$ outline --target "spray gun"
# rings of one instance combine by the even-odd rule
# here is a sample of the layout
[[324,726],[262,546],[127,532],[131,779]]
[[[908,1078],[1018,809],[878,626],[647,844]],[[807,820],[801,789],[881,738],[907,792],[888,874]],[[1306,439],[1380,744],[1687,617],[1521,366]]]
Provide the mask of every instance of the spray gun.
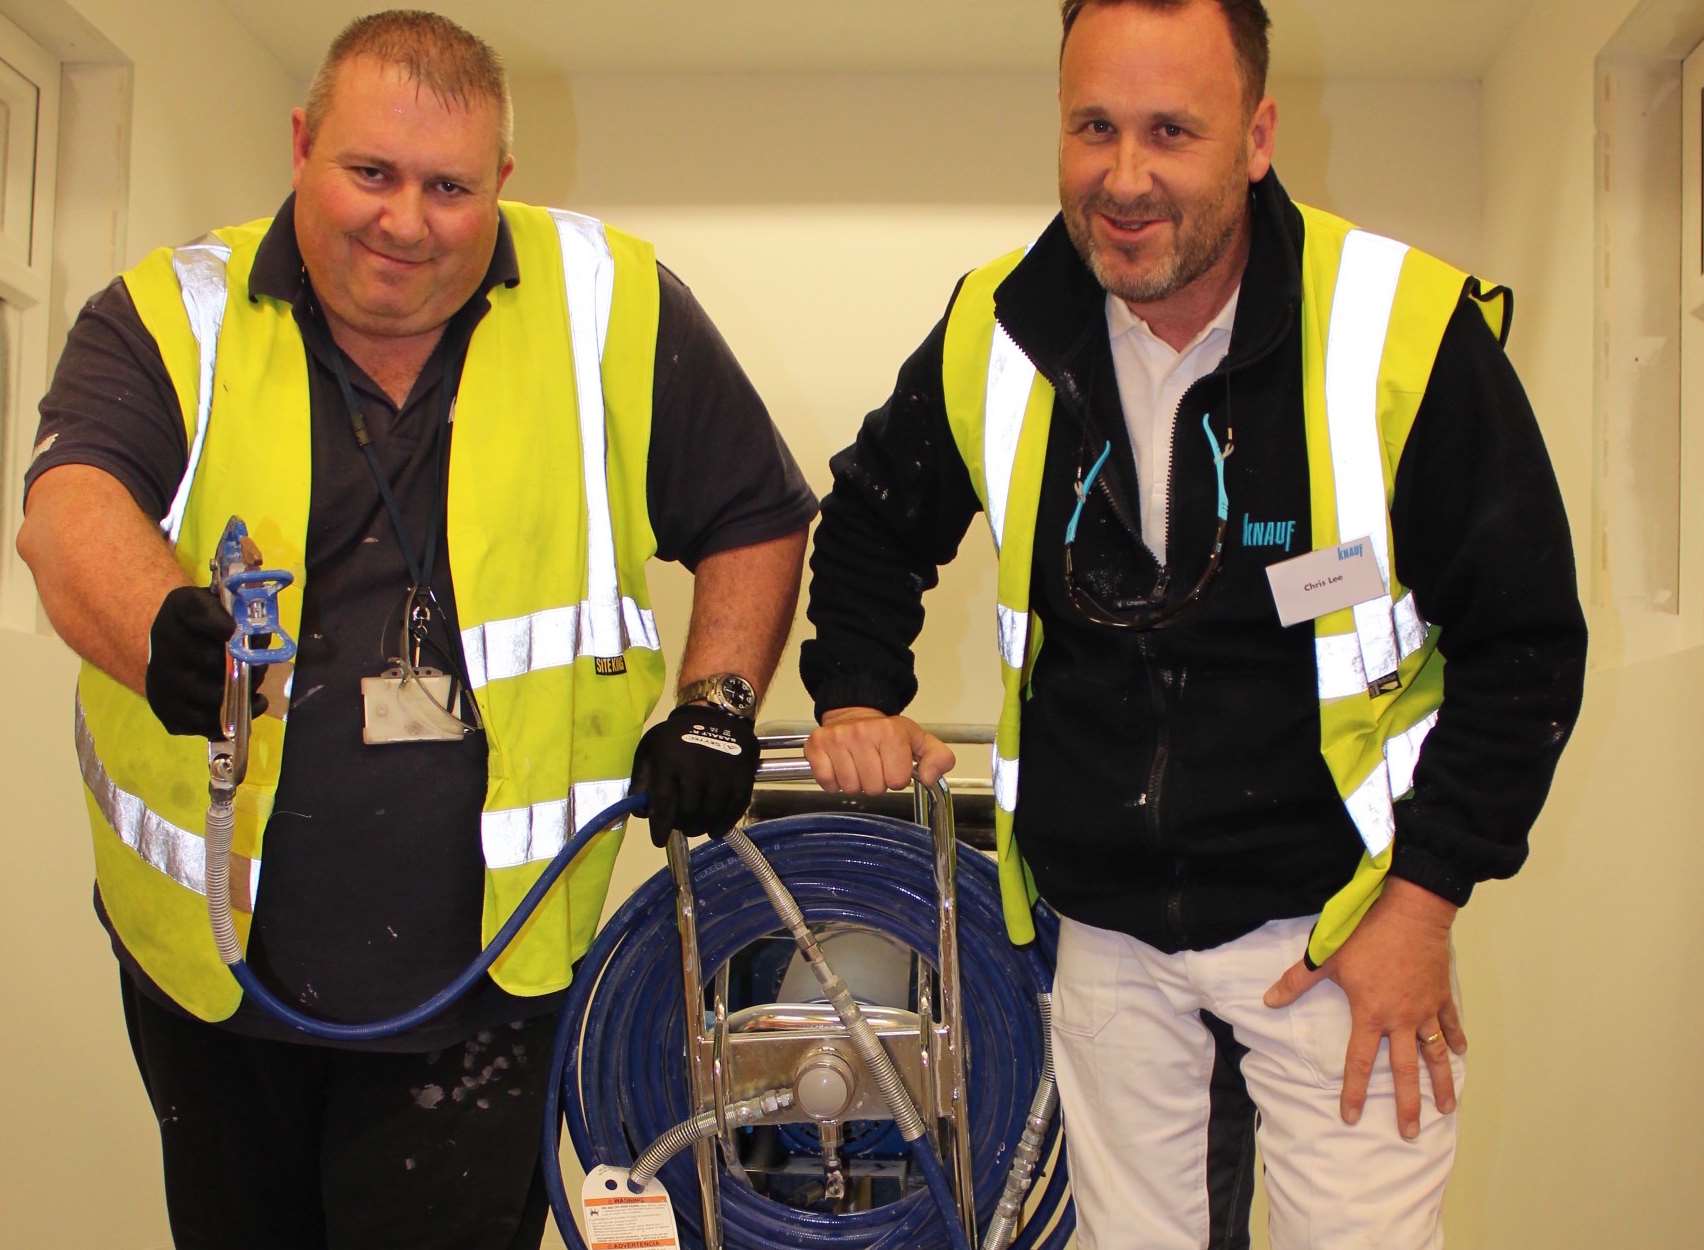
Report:
[[[294,580],[287,570],[262,568],[261,554],[240,517],[233,516],[227,523],[210,564],[213,590],[236,624],[225,650],[225,677],[220,715],[222,740],[208,742],[210,804],[207,819],[206,884],[210,915],[222,958],[228,963],[242,954],[230,916],[228,882],[230,839],[234,828],[234,793],[246,774],[252,714],[251,691],[254,666],[293,660],[297,644],[282,630],[277,594]],[[257,637],[267,640],[256,646]]]
[[[281,627],[277,594],[294,580],[290,572],[280,569],[263,569],[261,555],[240,517],[233,516],[227,523],[211,563],[212,589],[236,624],[226,649],[224,688],[219,719],[224,741],[209,743],[210,784],[215,798],[232,795],[246,773],[251,716],[251,687],[253,666],[292,660],[297,646]],[[254,645],[257,638],[268,640],[261,645]]]

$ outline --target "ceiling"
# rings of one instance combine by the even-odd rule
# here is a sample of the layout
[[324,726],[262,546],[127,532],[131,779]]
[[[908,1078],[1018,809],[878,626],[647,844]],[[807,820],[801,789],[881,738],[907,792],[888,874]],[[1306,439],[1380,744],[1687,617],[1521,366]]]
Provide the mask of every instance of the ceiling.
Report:
[[[494,43],[516,74],[624,72],[824,72],[1049,70],[1054,63],[1058,24],[1056,0],[438,0],[413,0],[433,7]],[[1477,79],[1534,0],[1268,0],[1274,21],[1274,74],[1283,77],[1379,77]],[[353,6],[348,0],[225,0],[241,21],[301,80],[309,78],[326,44],[352,15],[378,7],[375,1]]]

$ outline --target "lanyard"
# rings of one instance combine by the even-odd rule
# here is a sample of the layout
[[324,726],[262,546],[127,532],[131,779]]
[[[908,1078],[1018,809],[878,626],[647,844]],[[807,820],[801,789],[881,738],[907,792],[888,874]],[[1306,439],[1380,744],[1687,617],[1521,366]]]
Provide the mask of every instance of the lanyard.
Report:
[[453,414],[453,379],[446,373],[439,384],[444,398],[440,406],[441,417],[433,421],[430,432],[434,480],[438,487],[433,496],[433,507],[428,522],[423,555],[418,559],[405,531],[401,514],[388,481],[381,468],[339,349],[334,343],[330,354],[333,368],[357,444],[363,453],[384,505],[416,591],[431,596],[431,581],[435,568],[439,532],[446,507],[448,487],[443,455],[444,435]]
[[[356,442],[362,451],[380,495],[412,580],[402,640],[405,652],[412,638],[416,651],[429,630],[433,607],[445,618],[453,636],[446,640],[445,653],[463,688],[472,691],[465,662],[454,637],[455,623],[438,603],[431,584],[437,556],[438,539],[447,507],[448,486],[445,453],[465,352],[447,354],[446,360],[457,359],[456,367],[446,367],[439,382],[443,398],[430,431],[434,481],[437,485],[422,556],[417,559],[388,481],[380,467],[340,350],[333,342],[330,358]],[[478,728],[477,712],[472,726]]]

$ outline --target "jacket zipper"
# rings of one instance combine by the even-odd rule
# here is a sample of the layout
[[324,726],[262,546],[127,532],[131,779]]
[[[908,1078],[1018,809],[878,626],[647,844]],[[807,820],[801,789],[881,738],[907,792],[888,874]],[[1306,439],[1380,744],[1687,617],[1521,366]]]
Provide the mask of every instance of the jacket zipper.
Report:
[[[1155,719],[1155,745],[1146,804],[1157,850],[1169,851],[1161,829],[1162,805],[1166,770],[1169,763],[1168,708],[1162,675],[1156,673],[1147,635],[1140,635],[1137,647],[1147,668]],[[1162,563],[1153,596],[1162,600],[1167,592],[1173,565],[1171,557],[1175,530],[1175,480],[1176,446],[1181,428],[1181,418],[1189,396],[1221,370],[1216,369],[1192,383],[1180,396],[1174,412],[1166,472],[1166,556]],[[1171,853],[1163,922],[1166,933],[1174,944],[1182,947],[1187,940],[1183,911],[1183,895],[1186,876],[1186,862],[1180,854]]]
[[[1145,791],[1140,800],[1145,812],[1151,836],[1157,851],[1167,850],[1167,840],[1163,827],[1164,804],[1169,756],[1169,736],[1166,699],[1161,675],[1157,672],[1149,638],[1144,634],[1137,637],[1137,649],[1142,658],[1150,695],[1155,727],[1155,743]],[[1164,927],[1170,939],[1180,945],[1183,941],[1181,882],[1183,864],[1180,858],[1172,855],[1170,881],[1167,888],[1164,915]]]

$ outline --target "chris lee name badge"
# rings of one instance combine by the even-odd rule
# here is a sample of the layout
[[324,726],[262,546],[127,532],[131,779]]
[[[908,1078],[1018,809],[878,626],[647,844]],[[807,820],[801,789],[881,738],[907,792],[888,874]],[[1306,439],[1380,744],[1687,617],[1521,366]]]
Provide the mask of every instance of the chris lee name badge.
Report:
[[1281,623],[1286,627],[1377,598],[1386,592],[1370,538],[1362,538],[1317,550],[1268,566],[1266,571]]

